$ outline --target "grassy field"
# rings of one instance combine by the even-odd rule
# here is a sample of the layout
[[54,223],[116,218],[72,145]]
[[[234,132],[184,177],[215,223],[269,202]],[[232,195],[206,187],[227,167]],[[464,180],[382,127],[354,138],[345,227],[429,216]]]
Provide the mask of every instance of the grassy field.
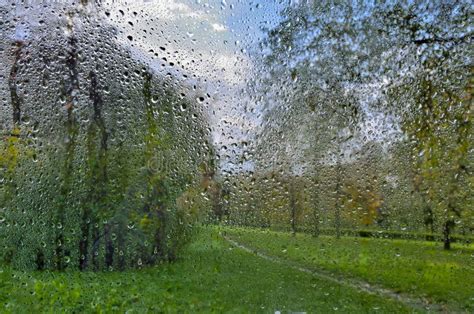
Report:
[[[285,314],[291,311],[327,313],[329,312],[362,313],[372,312],[376,313],[413,312],[402,304],[319,279],[311,275],[262,258],[237,248],[233,248],[218,234],[217,230],[208,228],[201,231],[185,253],[183,258],[176,263],[124,272],[62,272],[19,272],[6,268],[0,268],[0,301],[2,305],[1,312],[26,313],[47,312],[51,313],[68,312],[125,312],[129,313],[160,312],[224,312],[241,313],[252,312],[273,313],[278,310]],[[254,245],[261,246],[269,245],[269,251],[277,248],[281,252],[281,243],[288,243],[290,249],[292,239],[278,234],[274,241],[271,233],[235,232],[243,239],[251,236],[257,239]]]
[[413,296],[446,304],[448,309],[469,312],[474,312],[474,246],[456,244],[452,251],[444,251],[440,243],[419,241],[391,240],[369,238],[343,237],[339,239],[327,236],[315,238],[305,234],[298,234],[294,237],[288,233],[239,228],[223,228],[228,237],[250,248],[271,256],[276,256],[283,259],[311,269],[321,269],[344,278],[353,278]]

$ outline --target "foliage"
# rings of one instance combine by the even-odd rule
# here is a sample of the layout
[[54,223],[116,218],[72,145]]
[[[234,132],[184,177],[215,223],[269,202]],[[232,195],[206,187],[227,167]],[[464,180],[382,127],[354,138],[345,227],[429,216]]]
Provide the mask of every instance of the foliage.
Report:
[[[64,16],[51,13],[46,20],[51,30],[46,37],[38,29],[32,38],[42,45],[25,45],[27,50],[16,54],[10,84],[14,115],[11,121],[13,131],[2,140],[0,148],[0,160],[2,188],[0,198],[0,243],[2,259],[16,269],[101,270],[135,268],[178,258],[180,251],[193,233],[192,227],[208,208],[184,205],[176,200],[186,193],[198,194],[202,174],[198,168],[201,163],[214,158],[204,117],[197,104],[174,82],[153,72],[139,61],[130,58],[130,53],[119,47],[113,39],[114,31],[105,27],[96,31],[94,23],[87,23],[89,19],[100,19],[96,12],[84,10],[83,5],[63,9]],[[102,50],[89,43],[105,41],[112,43]],[[23,120],[28,121],[31,131],[21,124]],[[36,78],[40,78],[43,84],[36,84]],[[105,61],[112,55],[114,62]]]
[[[301,1],[284,6],[278,24],[267,30],[261,48],[265,53],[257,58],[258,70],[269,75],[259,75],[249,87],[250,93],[264,108],[264,127],[255,142],[255,169],[235,187],[235,193],[260,202],[251,204],[256,213],[248,226],[270,226],[287,230],[293,227],[283,209],[288,204],[280,180],[267,181],[274,172],[287,181],[302,180],[304,184],[302,199],[311,200],[305,207],[299,229],[313,229],[316,236],[318,228],[358,228],[370,226],[389,231],[404,230],[423,231],[433,234],[444,234],[444,247],[449,250],[452,233],[467,234],[472,232],[473,195],[472,174],[473,165],[472,84],[472,33],[469,28],[472,12],[469,2],[461,1],[451,5],[426,1],[382,3],[309,2]],[[246,210],[236,205],[230,210],[235,218],[246,216]],[[245,191],[247,185],[253,181],[268,186]]]

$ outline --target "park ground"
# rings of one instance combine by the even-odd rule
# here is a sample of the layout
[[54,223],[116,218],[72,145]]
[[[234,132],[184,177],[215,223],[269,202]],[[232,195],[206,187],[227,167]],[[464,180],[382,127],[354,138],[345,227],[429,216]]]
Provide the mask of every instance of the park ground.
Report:
[[104,313],[115,312],[140,313],[173,312],[237,313],[258,312],[267,313],[282,312],[327,313],[331,312],[354,313],[474,312],[474,246],[457,244],[452,251],[444,251],[438,243],[431,242],[348,237],[338,239],[328,236],[312,237],[308,235],[243,228],[217,227],[202,227],[178,262],[122,272],[21,272],[0,266],[0,294],[1,312],[50,312],[83,312]]

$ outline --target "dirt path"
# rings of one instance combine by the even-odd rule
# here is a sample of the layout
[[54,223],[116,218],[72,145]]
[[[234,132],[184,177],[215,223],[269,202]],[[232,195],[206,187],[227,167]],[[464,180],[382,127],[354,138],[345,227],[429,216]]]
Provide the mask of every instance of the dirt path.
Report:
[[390,298],[400,302],[416,310],[432,312],[449,313],[460,312],[454,309],[450,309],[444,304],[433,303],[432,300],[418,298],[405,294],[401,294],[389,289],[351,278],[346,278],[329,273],[322,270],[304,267],[294,262],[278,257],[265,254],[238,242],[225,235],[222,235],[225,240],[233,246],[256,255],[261,258],[277,263],[281,264],[305,273],[308,273],[314,276],[343,286],[347,286],[360,291],[370,294]]

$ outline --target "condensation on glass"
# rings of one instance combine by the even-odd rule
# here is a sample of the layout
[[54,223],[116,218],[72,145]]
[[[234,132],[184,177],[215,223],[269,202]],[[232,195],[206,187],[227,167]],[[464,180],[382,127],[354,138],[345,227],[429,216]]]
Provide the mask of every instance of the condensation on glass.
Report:
[[361,237],[430,241],[449,251],[454,243],[468,243],[474,239],[474,172],[472,4],[468,1],[337,2],[315,1],[97,1],[0,1],[0,251],[3,262],[20,269],[122,270],[176,260],[185,244],[192,240],[195,225],[225,225],[308,234],[316,237]]

